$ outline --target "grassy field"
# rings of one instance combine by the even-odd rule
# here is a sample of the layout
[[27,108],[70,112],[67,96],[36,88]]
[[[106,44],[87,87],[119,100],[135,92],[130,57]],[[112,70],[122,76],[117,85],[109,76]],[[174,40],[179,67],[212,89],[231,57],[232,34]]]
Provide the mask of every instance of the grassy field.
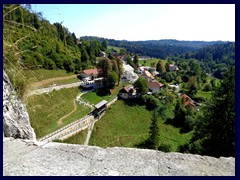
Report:
[[[150,60],[146,60],[145,66],[150,66],[151,68],[151,63],[156,63],[157,64],[159,60],[163,60],[161,61],[166,62],[166,60],[158,59],[148,59]],[[144,65],[144,60],[140,60],[139,63],[139,64]]]
[[73,101],[80,92],[78,88],[63,89],[58,91],[54,91],[50,93],[41,95],[29,96],[26,106],[30,117],[30,122],[36,133],[38,139],[64,126],[69,123],[74,121],[90,112],[90,108],[77,104],[77,109],[72,114],[67,117],[63,119],[61,124],[58,124],[59,119],[73,111],[74,107]]
[[74,135],[67,139],[62,141],[63,143],[76,144],[81,144],[83,145],[87,136],[88,130],[88,128]]
[[82,99],[91,103],[92,104],[96,104],[103,100],[107,100],[108,101],[117,95],[119,91],[123,86],[127,84],[128,83],[120,83],[120,85],[115,87],[114,89],[110,90],[110,92],[106,89],[104,88],[96,90],[92,92],[89,92],[81,96]]
[[74,73],[69,73],[64,70],[51,70],[41,69],[38,69],[34,70],[26,70],[24,71],[24,75],[25,75],[29,82],[30,83],[31,83],[44,80],[47,79],[58,77],[62,77],[74,75]]
[[[139,145],[149,137],[149,129],[151,121],[152,112],[147,110],[146,110],[145,106],[141,106],[134,104],[126,104],[124,101],[118,100],[110,107],[105,115],[97,122],[95,124],[90,140],[89,145],[92,145],[104,147],[112,147],[116,146],[125,147],[139,147]],[[184,134],[180,134],[178,130],[181,130],[170,125],[166,125],[163,121],[159,120],[160,134],[160,142],[171,145],[171,151],[177,151],[178,146],[188,142],[191,137],[191,133]]]

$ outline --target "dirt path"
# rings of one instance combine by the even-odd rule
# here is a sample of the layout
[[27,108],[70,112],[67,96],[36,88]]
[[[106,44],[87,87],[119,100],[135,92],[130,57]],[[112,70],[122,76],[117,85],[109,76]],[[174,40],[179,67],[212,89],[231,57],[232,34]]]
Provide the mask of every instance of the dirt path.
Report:
[[36,88],[43,86],[47,84],[55,81],[64,80],[72,78],[77,77],[77,75],[70,75],[72,76],[68,76],[60,77],[52,78],[44,80],[37,82],[31,84],[31,87],[35,89]]
[[75,100],[73,100],[74,106],[74,107],[73,111],[72,111],[68,114],[62,117],[58,120],[57,124],[60,125],[62,124],[62,120],[65,118],[69,116],[77,110],[77,106],[76,105]]

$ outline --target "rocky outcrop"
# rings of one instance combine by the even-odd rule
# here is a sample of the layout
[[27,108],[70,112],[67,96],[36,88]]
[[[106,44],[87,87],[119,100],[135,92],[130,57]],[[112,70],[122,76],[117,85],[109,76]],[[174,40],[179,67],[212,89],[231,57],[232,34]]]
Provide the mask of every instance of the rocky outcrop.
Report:
[[104,149],[99,147],[56,143],[53,142],[42,145],[34,143],[24,140],[8,138],[4,138],[3,147],[3,175],[7,176],[10,175],[24,176],[29,175],[40,176],[64,176],[68,175],[93,176],[111,175],[116,176],[185,176],[235,176],[235,158],[230,157],[228,158],[217,158],[206,156],[176,153],[166,153],[153,150],[129,148],[123,148],[117,147]]
[[3,122],[4,120],[3,127],[3,132],[5,137],[10,137],[26,139],[30,139],[35,140],[36,136],[34,131],[30,124],[29,117],[25,106],[21,101],[16,95],[16,93],[13,88],[11,83],[5,71],[3,71]]

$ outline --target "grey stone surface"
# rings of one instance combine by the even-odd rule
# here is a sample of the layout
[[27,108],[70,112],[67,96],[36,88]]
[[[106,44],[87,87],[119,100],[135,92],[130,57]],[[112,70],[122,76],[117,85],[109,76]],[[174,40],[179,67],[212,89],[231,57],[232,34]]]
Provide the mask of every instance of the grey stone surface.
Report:
[[17,96],[7,75],[4,70],[3,75],[3,120],[4,136],[9,137],[19,138],[26,139],[36,139],[36,136],[34,131],[30,124],[29,117],[25,106]]
[[227,158],[217,158],[197,155],[176,153],[166,153],[158,151],[150,150],[117,147],[104,149],[99,147],[67,144],[53,142],[42,145],[38,144],[38,142],[33,142],[29,140],[25,140],[9,138],[4,138],[3,145],[3,176],[20,175],[35,175],[39,176],[44,175],[56,176],[54,175],[62,176],[66,175],[73,176],[100,176],[104,175],[111,176],[123,176],[127,175],[132,176],[145,176],[149,175],[154,176],[203,176],[207,175],[220,176],[235,176],[235,158],[231,157]]

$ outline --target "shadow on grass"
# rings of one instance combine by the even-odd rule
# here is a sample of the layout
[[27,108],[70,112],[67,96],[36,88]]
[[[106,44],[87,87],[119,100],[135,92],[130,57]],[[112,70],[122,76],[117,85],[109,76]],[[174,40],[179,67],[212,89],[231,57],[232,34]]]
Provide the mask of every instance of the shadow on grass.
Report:
[[150,149],[148,148],[149,146],[149,139],[145,139],[147,140],[144,140],[139,143],[134,145],[134,147],[142,149]]
[[101,97],[106,96],[110,96],[111,94],[110,90],[107,88],[102,88],[97,90],[96,89],[96,94]]
[[138,105],[141,106],[145,105],[144,102],[143,102],[139,99],[130,99],[126,100],[124,99],[123,101],[125,105],[130,106],[134,106]]

